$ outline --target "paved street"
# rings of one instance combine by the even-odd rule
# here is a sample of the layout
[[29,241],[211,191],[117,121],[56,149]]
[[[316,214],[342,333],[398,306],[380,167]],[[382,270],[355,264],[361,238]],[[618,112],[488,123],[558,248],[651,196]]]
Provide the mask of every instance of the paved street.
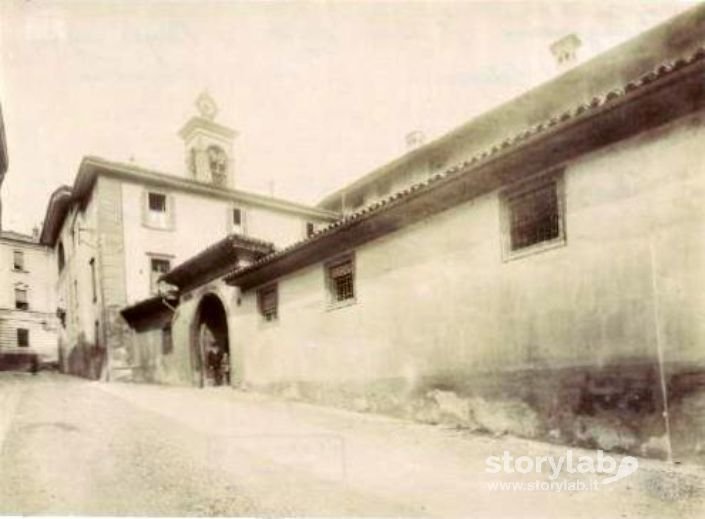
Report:
[[703,517],[705,513],[705,470],[691,466],[671,467],[661,462],[641,460],[636,474],[594,491],[492,491],[489,482],[547,479],[548,475],[486,474],[485,458],[508,450],[517,456],[564,455],[565,448],[507,438],[497,439],[387,418],[282,401],[223,388],[201,389],[95,383],[54,374],[32,375],[0,373],[0,514],[276,515],[324,515],[528,517]]

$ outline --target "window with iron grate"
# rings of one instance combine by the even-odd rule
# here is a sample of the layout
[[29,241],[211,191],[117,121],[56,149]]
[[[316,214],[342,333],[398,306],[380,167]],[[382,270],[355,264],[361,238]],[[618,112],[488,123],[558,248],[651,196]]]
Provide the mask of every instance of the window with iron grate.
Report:
[[259,312],[264,321],[273,321],[278,319],[278,291],[276,285],[271,285],[258,290],[257,293],[258,306]]
[[511,255],[531,249],[564,243],[563,214],[563,203],[561,193],[561,186],[562,178],[554,174],[540,178],[505,192],[504,197],[506,229],[507,252]]
[[348,256],[334,261],[328,264],[327,271],[327,282],[329,294],[329,303],[334,306],[343,303],[355,301],[355,287],[354,264],[352,256]]

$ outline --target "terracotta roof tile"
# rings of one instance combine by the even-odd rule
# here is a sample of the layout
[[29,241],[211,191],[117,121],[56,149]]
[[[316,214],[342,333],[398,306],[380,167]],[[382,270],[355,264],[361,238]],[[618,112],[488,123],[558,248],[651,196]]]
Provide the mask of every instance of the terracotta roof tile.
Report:
[[319,239],[364,216],[385,210],[388,206],[408,196],[423,187],[429,187],[443,180],[448,176],[461,172],[468,173],[467,168],[471,165],[485,161],[494,154],[511,148],[515,145],[539,134],[550,128],[559,127],[573,121],[576,117],[585,116],[603,105],[609,100],[613,100],[632,94],[644,86],[705,58],[705,45],[691,55],[673,62],[681,64],[677,67],[660,65],[655,69],[636,80],[629,81],[620,87],[612,89],[600,96],[594,96],[590,102],[580,104],[572,110],[565,111],[559,116],[555,116],[532,127],[518,132],[515,136],[507,138],[504,142],[511,142],[511,145],[495,145],[469,160],[463,161],[461,165],[450,166],[443,174],[390,195],[376,205],[364,208],[354,213],[345,216],[319,231],[312,236],[266,256],[246,267],[229,274],[240,274],[254,270],[276,259]]

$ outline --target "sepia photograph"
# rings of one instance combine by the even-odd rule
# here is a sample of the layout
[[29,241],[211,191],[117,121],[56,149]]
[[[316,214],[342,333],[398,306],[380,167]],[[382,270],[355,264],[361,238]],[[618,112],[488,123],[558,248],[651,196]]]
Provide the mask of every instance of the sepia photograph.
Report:
[[684,0],[0,0],[0,517],[389,517],[705,519],[705,1]]

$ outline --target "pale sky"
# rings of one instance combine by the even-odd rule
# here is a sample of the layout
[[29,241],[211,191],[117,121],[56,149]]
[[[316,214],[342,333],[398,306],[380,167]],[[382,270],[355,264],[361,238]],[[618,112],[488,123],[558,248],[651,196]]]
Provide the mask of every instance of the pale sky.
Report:
[[49,195],[60,184],[72,184],[82,156],[94,155],[183,175],[184,153],[177,131],[195,111],[194,99],[206,88],[221,108],[216,121],[239,131],[235,152],[237,188],[268,193],[272,184],[276,196],[309,203],[404,153],[404,135],[418,128],[432,139],[497,104],[550,78],[556,72],[548,44],[573,31],[583,40],[583,60],[631,37],[692,6],[692,1],[634,0],[627,2],[469,2],[391,2],[78,1],[0,0],[0,95],[7,132],[10,167],[2,188],[3,228],[27,232],[42,220]]

